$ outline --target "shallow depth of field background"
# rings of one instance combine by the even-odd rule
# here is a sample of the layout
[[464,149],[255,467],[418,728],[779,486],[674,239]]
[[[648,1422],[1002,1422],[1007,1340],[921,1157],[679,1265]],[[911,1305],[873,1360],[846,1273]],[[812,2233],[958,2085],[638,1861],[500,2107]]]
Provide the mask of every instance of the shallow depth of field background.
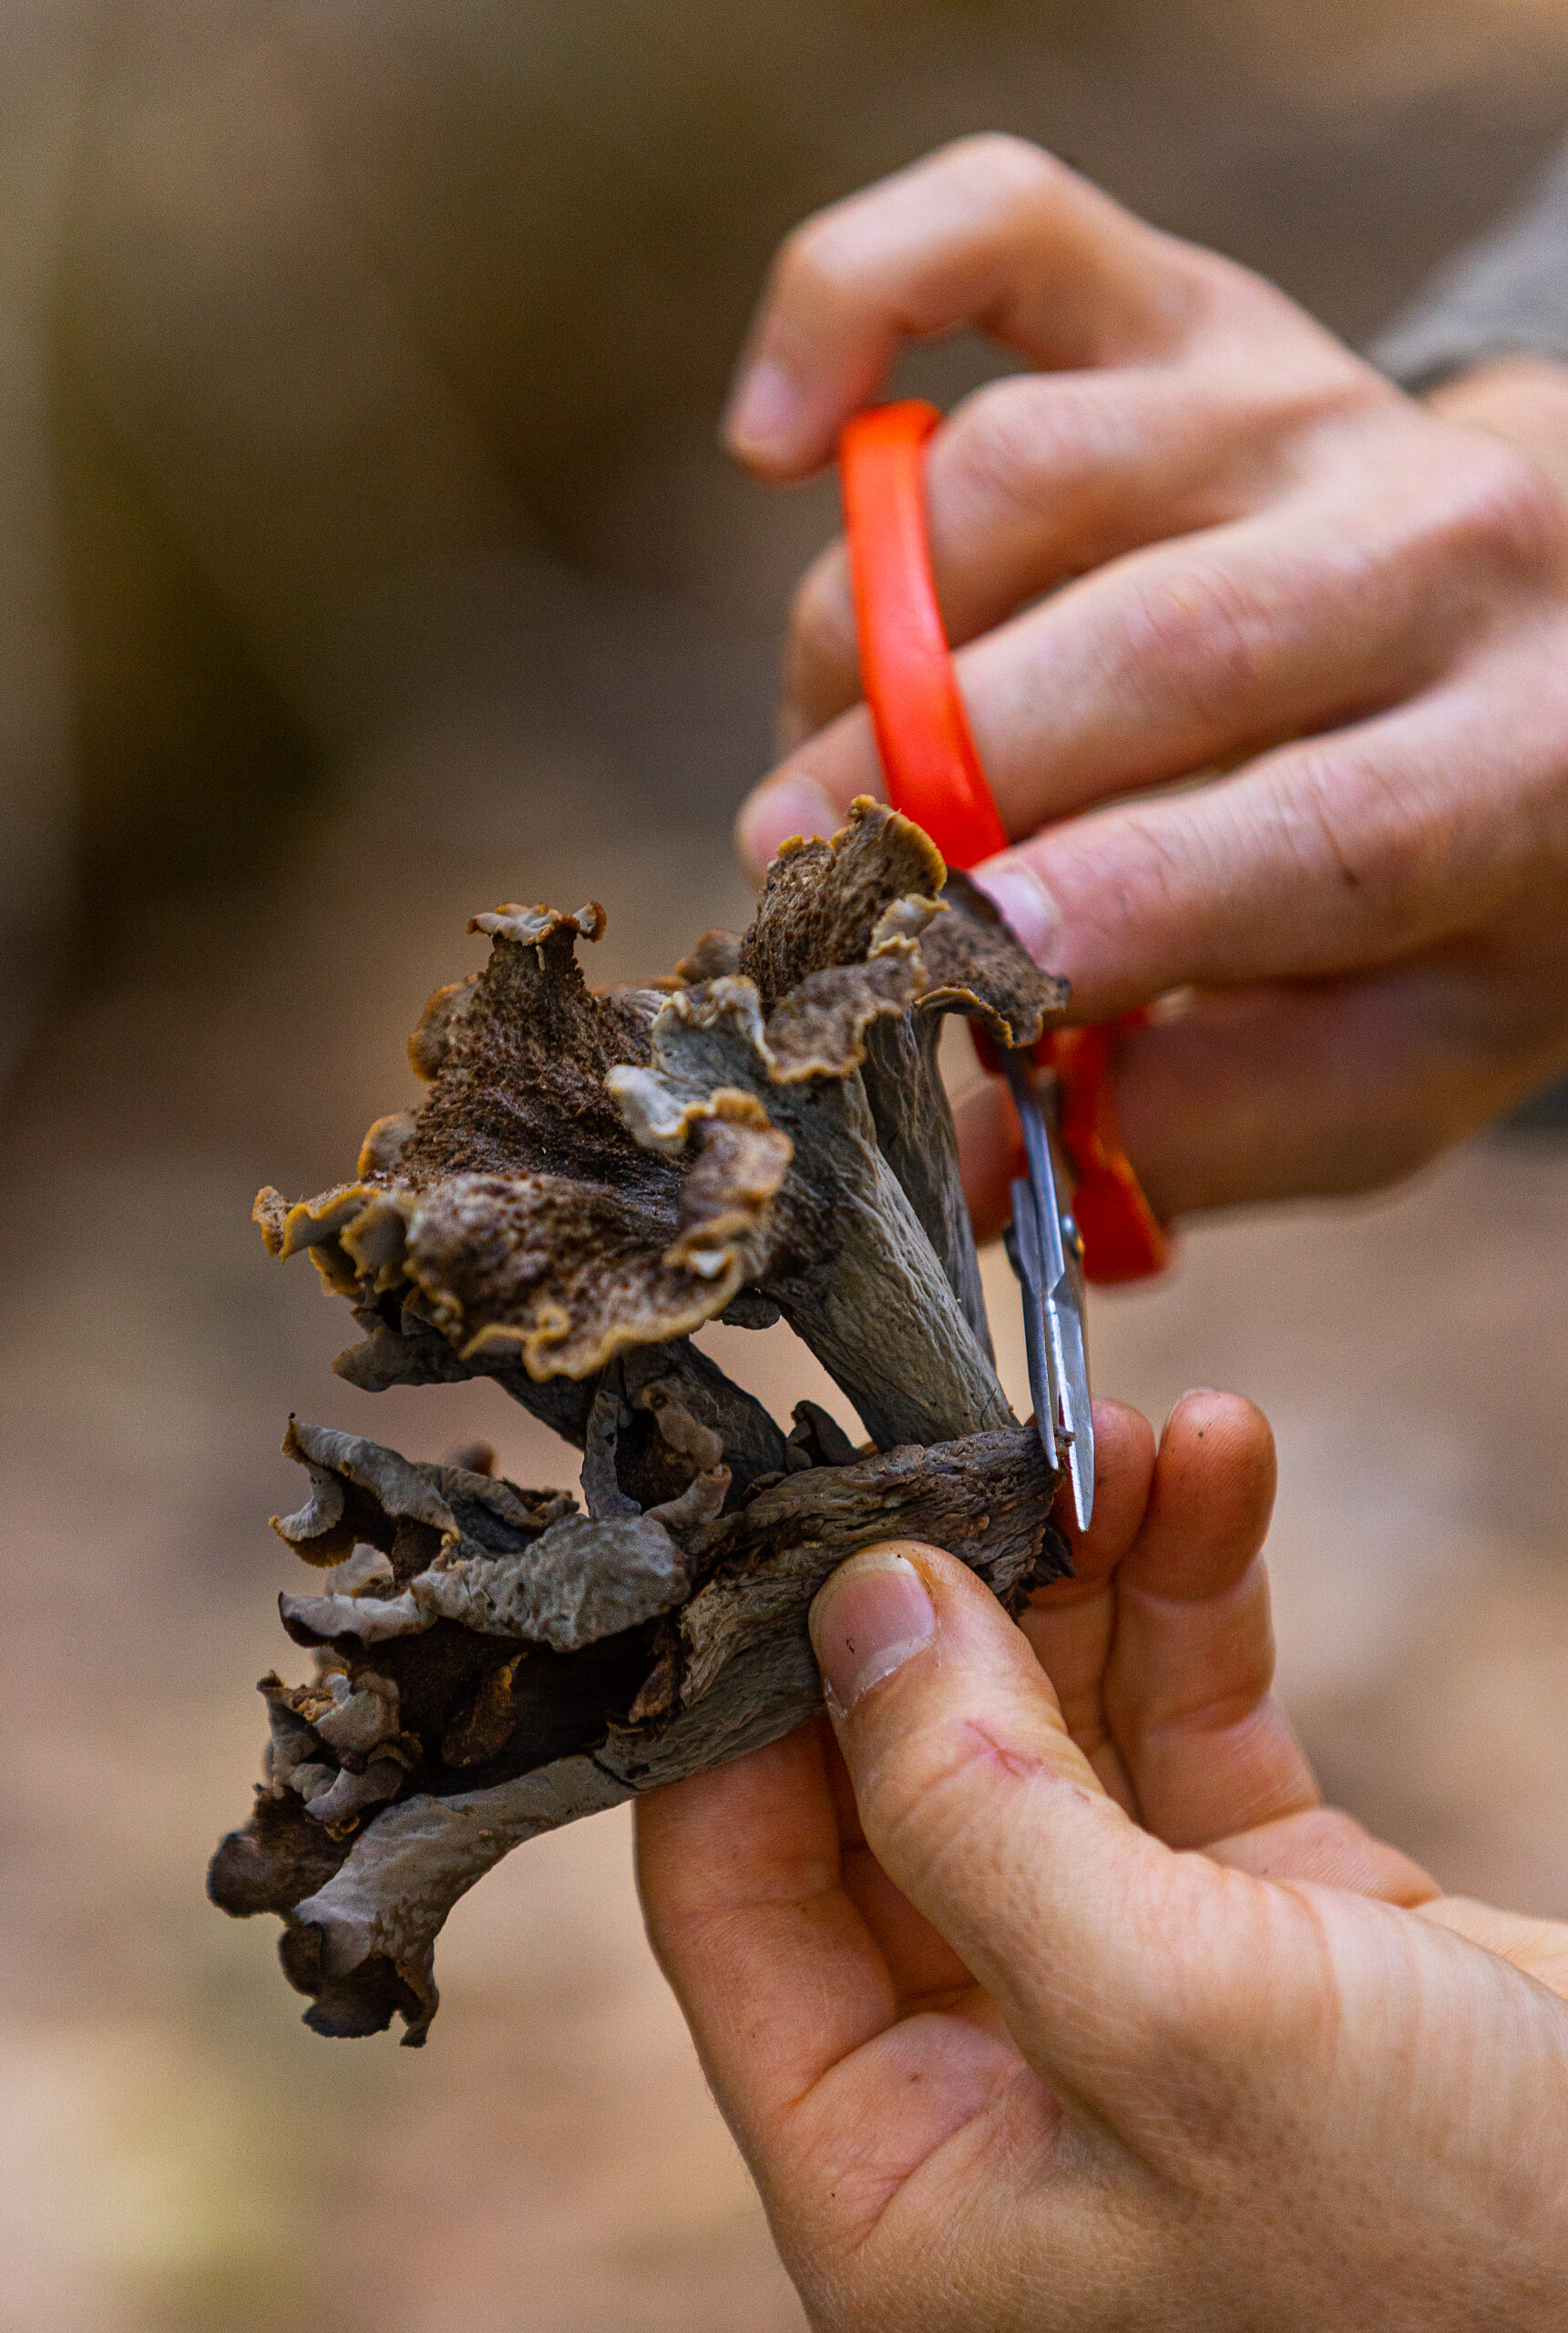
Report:
[[[804,2322],[637,1925],[624,1820],[610,1815],[521,1852],[461,1906],[442,1945],[443,2009],[425,2052],[311,2038],[273,1963],[274,1923],[229,1924],[202,1901],[205,1855],[245,1809],[264,1727],[252,1680],[291,1653],[272,1611],[292,1565],[265,1520],[297,1494],[277,1447],[289,1408],[433,1456],[477,1431],[523,1482],[572,1482],[573,1455],[486,1385],[367,1397],[328,1373],[353,1325],[304,1263],[270,1264],[247,1216],[258,1183],[311,1191],[343,1171],[369,1119],[411,1098],[402,1043],[428,990],[479,961],[466,918],[504,899],[605,901],[602,978],[667,967],[703,925],[746,915],[726,847],[730,812],[767,760],[774,665],[791,576],[835,525],[831,486],[773,497],[729,474],[713,444],[723,377],[772,242],[803,211],[961,130],[1003,126],[1051,144],[1155,220],[1263,265],[1351,338],[1370,331],[1441,252],[1513,200],[1568,118],[1568,12],[1548,0],[8,0],[0,26],[0,1013],[16,1072],[0,1127],[5,1886],[0,1916],[0,2328],[26,2333],[781,2333]],[[1098,1384],[1159,1414],[1189,1383],[1231,1384],[1263,1400],[1279,1430],[1284,1483],[1273,1544],[1285,1692],[1331,1792],[1463,1889],[1568,1916],[1567,1147],[1542,1133],[1492,1139],[1378,1208],[1296,1210],[1193,1231],[1169,1283],[1095,1305]],[[785,1334],[725,1336],[730,1363],[786,1407],[819,1376]],[[923,355],[907,379],[949,400],[988,365],[962,344]],[[997,1281],[1009,1382],[1023,1382],[1006,1279]]]

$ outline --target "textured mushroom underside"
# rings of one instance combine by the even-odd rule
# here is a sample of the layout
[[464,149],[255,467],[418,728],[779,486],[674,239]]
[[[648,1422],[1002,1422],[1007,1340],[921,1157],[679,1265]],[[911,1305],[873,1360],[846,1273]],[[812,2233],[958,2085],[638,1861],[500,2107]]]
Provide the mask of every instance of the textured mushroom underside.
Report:
[[312,1562],[349,1534],[386,1558],[380,1571],[348,1557],[321,1594],[281,1598],[283,1625],[296,1641],[322,1649],[323,1675],[292,1691],[264,1679],[272,1729],[266,1780],[251,1823],[220,1846],[209,1883],[215,1902],[238,1915],[270,1909],[284,1917],[283,1963],[292,1981],[316,1997],[308,2021],[334,2036],[378,2030],[400,2009],[411,2041],[422,2040],[436,2006],[434,1941],[454,1902],[499,1858],[530,1836],[774,1741],[821,1707],[804,1617],[817,1588],[845,1556],[889,1535],[924,1537],[951,1548],[1014,1609],[1034,1584],[1067,1571],[1064,1546],[1048,1519],[1055,1482],[1034,1433],[1022,1428],[798,1468],[722,1514],[722,1468],[697,1475],[684,1496],[656,1511],[600,1519],[577,1515],[564,1495],[529,1491],[453,1468],[416,1465],[364,1439],[302,1424],[285,1445],[313,1473],[313,1499],[276,1527]]
[[[294,1206],[263,1191],[256,1213],[274,1254],[306,1249],[365,1332],[335,1366],[365,1389],[488,1374],[583,1452],[584,1515],[568,1494],[529,1491],[460,1467],[416,1465],[361,1438],[292,1423],[284,1449],[310,1471],[311,1497],[275,1527],[307,1562],[329,1568],[320,1591],[280,1599],[288,1635],[314,1650],[318,1674],[300,1688],[263,1679],[272,1737],[254,1814],[215,1855],[210,1889],[224,1909],[283,1916],[282,1963],[323,2033],[372,2032],[400,2013],[415,2042],[435,2013],[434,1938],[453,1901],[526,1837],[774,1739],[820,1706],[804,1616],[818,1585],[847,1553],[893,1533],[927,1537],[959,1553],[1011,1607],[1068,1566],[1049,1514],[1055,1481],[1033,1433],[1016,1426],[996,1378],[936,1044],[942,1012],[969,1013],[1001,1044],[1032,1043],[1066,992],[1030,964],[985,897],[946,870],[919,828],[866,800],[836,838],[784,847],[747,934],[709,933],[671,982],[595,994],[582,979],[576,949],[602,930],[602,911],[505,908],[473,923],[493,944],[485,971],[434,996],[409,1048],[430,1089],[422,1109],[376,1122],[351,1181]],[[858,1454],[825,1413],[801,1403],[789,1434],[687,1340],[711,1318],[761,1325],[783,1313],[845,1392],[875,1445]]]
[[[601,933],[602,911],[506,909],[474,920],[493,943],[484,971],[432,997],[409,1049],[432,1090],[420,1112],[379,1120],[366,1138],[354,1179],[294,1206],[264,1190],[256,1211],[273,1253],[310,1249],[329,1287],[349,1297],[367,1334],[336,1366],[366,1387],[488,1372],[570,1439],[580,1440],[591,1397],[575,1390],[629,1348],[679,1340],[733,1305],[782,1309],[830,1369],[881,1444],[1003,1424],[950,1116],[934,1063],[939,1017],[955,1010],[980,1020],[1001,1043],[1031,1043],[1065,1000],[1064,985],[1036,971],[982,894],[947,871],[924,834],[897,814],[863,799],[838,837],[785,846],[746,935],[711,934],[668,987],[590,992],[576,960],[578,942]],[[922,1314],[926,1370],[888,1376],[880,1361],[911,1310]]]

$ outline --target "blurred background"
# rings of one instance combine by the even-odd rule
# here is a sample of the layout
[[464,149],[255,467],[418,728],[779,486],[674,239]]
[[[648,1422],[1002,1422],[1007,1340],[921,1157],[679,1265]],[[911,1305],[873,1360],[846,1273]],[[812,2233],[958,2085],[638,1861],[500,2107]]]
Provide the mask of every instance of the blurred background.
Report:
[[[792,577],[835,525],[832,484],[771,495],[729,473],[713,439],[726,373],[774,242],[803,212],[960,131],[1005,127],[1057,149],[1149,217],[1263,267],[1352,340],[1375,329],[1445,251],[1512,203],[1568,121],[1568,11],[1551,0],[9,0],[0,24],[0,1013],[13,1083],[0,1127],[6,1869],[0,1940],[0,2325],[6,2333],[292,2333],[323,2311],[352,2333],[781,2333],[804,2322],[640,1931],[620,1815],[523,1850],[460,1906],[442,1947],[443,2010],[425,2052],[313,2040],[275,1968],[273,1923],[228,1924],[202,1900],[205,1855],[246,1807],[264,1727],[252,1680],[283,1655],[272,1604],[290,1561],[265,1522],[295,1491],[277,1446],[290,1408],[431,1457],[478,1433],[524,1483],[573,1482],[574,1456],[486,1385],[365,1396],[328,1373],[350,1325],[303,1265],[271,1265],[247,1216],[258,1183],[310,1191],[340,1175],[369,1119],[411,1098],[402,1043],[428,991],[478,961],[465,920],[502,899],[604,899],[603,979],[667,967],[704,924],[746,917],[726,838],[733,807],[766,763],[780,626]],[[1549,1127],[1492,1137],[1379,1207],[1294,1211],[1193,1230],[1168,1283],[1095,1305],[1098,1382],[1159,1415],[1188,1383],[1232,1384],[1263,1400],[1280,1432],[1284,1484],[1273,1545],[1285,1693],[1332,1793],[1460,1888],[1568,1916],[1568,1471],[1563,1454],[1568,1155]],[[800,1347],[728,1331],[728,1362],[782,1405],[821,1383]],[[992,366],[959,342],[918,355],[907,382],[948,402]]]

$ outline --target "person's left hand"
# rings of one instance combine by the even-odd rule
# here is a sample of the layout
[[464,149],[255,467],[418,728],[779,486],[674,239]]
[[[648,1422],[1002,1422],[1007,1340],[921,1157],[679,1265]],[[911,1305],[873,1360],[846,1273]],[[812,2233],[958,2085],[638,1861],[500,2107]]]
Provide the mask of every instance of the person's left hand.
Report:
[[[1568,2106],[1568,2014],[1567,1929],[1443,1897],[1425,1872],[1320,1802],[1308,1767],[1269,1691],[1273,1655],[1260,1548],[1274,1492],[1273,1443],[1258,1412],[1234,1397],[1199,1393],[1178,1403],[1159,1445],[1133,1413],[1097,1403],[1097,1506],[1071,1580],[1038,1593],[1021,1626],[1055,1695],[991,1597],[952,1558],[912,1546],[852,1558],[818,1598],[813,1624],[849,1767],[825,1722],[638,1803],[640,1876],[651,1937],[692,2025],[712,2086],[759,2183],[784,2256],[818,2328],[992,2333],[992,2328],[1201,2328],[1205,2333],[1557,2327],[1568,2293],[1568,2200],[1538,2133]],[[907,1602],[910,1634],[866,1667],[865,1588],[879,1567]]]

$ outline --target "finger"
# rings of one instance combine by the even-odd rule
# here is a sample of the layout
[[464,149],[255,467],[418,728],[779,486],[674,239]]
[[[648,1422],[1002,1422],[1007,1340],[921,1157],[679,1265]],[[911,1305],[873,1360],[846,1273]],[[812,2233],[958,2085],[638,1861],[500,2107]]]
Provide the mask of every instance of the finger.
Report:
[[1560,494],[1568,494],[1568,369],[1560,359],[1520,355],[1497,356],[1440,384],[1421,396],[1425,408],[1471,428],[1491,431],[1528,455],[1548,476]]
[[[1096,2114],[1143,2112],[1149,2055],[1166,2051],[1172,2030],[1219,1981],[1210,1953],[1235,1948],[1247,1897],[1214,1888],[1215,1867],[1170,1855],[1109,1799],[1073,1742],[1026,1639],[964,1566],[931,1548],[906,1542],[866,1552],[839,1568],[813,1606],[812,1632],[868,1843],[895,1884],[931,1920],[992,1996],[1035,2067],[1063,2101]],[[1216,1923],[1214,1908],[1223,1896],[1235,1917]],[[1184,1937],[1179,1957],[1165,1948],[1174,1933]]]
[[[1033,952],[1055,949],[1069,977],[1093,980],[1136,919],[1155,916],[1138,952],[1140,967],[1171,945],[1178,926],[1156,905],[1169,852],[1227,941],[1238,925],[1249,931],[1250,890],[1234,896],[1236,857],[1259,858],[1303,929],[1327,884],[1352,898],[1340,918],[1363,932],[1370,919],[1359,894],[1361,857],[1399,847],[1408,871],[1412,813],[1430,801],[1431,777],[1409,798],[1373,797],[1369,760],[1394,752],[1403,782],[1409,759],[1384,725],[1366,724],[1323,741],[1316,733],[1407,697],[1436,678],[1474,620],[1470,577],[1457,583],[1430,540],[1412,545],[1401,491],[1356,482],[1354,491],[1306,500],[1136,552],[1085,577],[959,651],[954,663],[978,749],[1008,832],[1034,838],[979,871]],[[836,824],[856,794],[886,792],[868,714],[861,707],[836,719],[790,756],[743,808],[739,834],[751,858],[774,850],[801,800]],[[1157,787],[1309,733],[1314,742],[1190,794],[1125,807],[1091,826],[1071,815],[1128,791]],[[1317,799],[1327,771],[1338,774],[1338,803]],[[1224,853],[1223,888],[1208,872],[1214,852]],[[1025,876],[1027,896],[1005,889],[1010,871]],[[1133,905],[1104,891],[1120,878]]]
[[[1035,1591],[1019,1623],[1055,1691],[1067,1729],[1109,1794],[1131,1812],[1136,1798],[1106,1717],[1102,1688],[1115,1623],[1114,1569],[1136,1539],[1147,1505],[1154,1465],[1155,1437],[1146,1419],[1121,1403],[1097,1400],[1093,1405],[1095,1437],[1095,1503],[1089,1531],[1079,1530],[1066,1486],[1059,1498],[1056,1517],[1071,1543],[1074,1575]],[[866,1843],[851,1783],[836,1743],[824,1744],[825,1766],[840,1833],[845,1887],[886,1959],[901,2009],[945,1998],[971,1980],[969,1972],[934,1927],[895,1886]]]
[[1214,1862],[1279,1883],[1314,1884],[1370,1896],[1408,1908],[1425,1908],[1439,1892],[1430,1876],[1397,1848],[1373,1837],[1342,1810],[1314,1807],[1204,1845],[1203,1852]]
[[[1420,954],[1395,969],[1362,977],[1195,994],[1181,1012],[1120,1038],[1113,1070],[1116,1109],[1128,1154],[1157,1217],[1165,1223],[1206,1208],[1373,1190],[1399,1180],[1537,1088],[1563,1067],[1561,973],[1555,965],[1521,966],[1496,949],[1460,946]],[[966,1095],[956,1112],[965,1187],[979,1240],[998,1238],[1009,1217],[1010,1178],[1020,1172],[1021,1138],[1003,1084],[989,1079]]]
[[787,2102],[801,2096],[830,2068],[888,2026],[897,2013],[888,1972],[842,1885],[838,1835],[816,1733],[809,1727],[729,1765],[639,1798],[637,1807],[637,1876],[650,1941],[687,2018],[706,2071],[744,2147],[758,2141]]
[[1104,1706],[1146,1826],[1173,1847],[1194,1846],[1317,1805],[1317,1784],[1287,1722],[1270,1693],[1275,1661],[1267,1584],[1260,1557],[1275,1498],[1276,1465],[1272,1434],[1260,1411],[1240,1397],[1204,1390],[1178,1402],[1162,1435],[1143,1523],[1118,1568],[1116,1632],[1105,1675]]
[[1435,1896],[1415,1906],[1424,1918],[1450,1928],[1528,1974],[1564,1999],[1568,1999],[1568,1925],[1521,1915],[1469,1898]]
[[[1155,1211],[1165,1220],[1204,1208],[1302,1197],[1341,1196],[1389,1185],[1504,1111],[1558,1071],[1562,1059],[1561,983],[1554,966],[1532,973],[1488,950],[1461,946],[1426,952],[1396,968],[1369,976],[1199,994],[1181,1015],[1130,1033],[1117,1054],[1114,1093],[1124,1139]],[[977,1169],[988,1178],[980,1204],[995,1213],[998,1136],[976,1145]]]
[[1020,1623],[1054,1691],[1071,1737],[1090,1763],[1108,1793],[1131,1811],[1136,1802],[1103,1706],[1103,1679],[1114,1631],[1116,1602],[1112,1574],[1136,1537],[1144,1516],[1153,1471],[1154,1435],[1145,1418],[1116,1403],[1093,1403],[1095,1485],[1093,1515],[1088,1532],[1079,1532],[1065,1492],[1057,1515],[1070,1539],[1075,1576],[1036,1591]]
[[1140,222],[1064,164],[1016,138],[989,136],[962,139],[805,221],[784,244],[774,266],[740,366],[724,427],[731,448],[753,468],[776,477],[801,477],[828,459],[844,420],[879,393],[902,343],[971,325],[1040,364],[1076,367],[1161,354],[1173,345],[1214,284],[1233,280],[1267,300],[1266,287]]
[[[815,1728],[637,1801],[638,1878],[651,1945],[685,2014],[714,2096],[761,2185],[776,2231],[807,2247],[859,2240],[900,2186],[954,2135],[999,2101],[1020,2112],[1018,2053],[984,2002],[967,1999],[945,2014],[902,2015],[886,1966],[842,1883],[834,1816]],[[1028,2113],[1037,2143],[1056,2111],[1041,2092]]]
[[[1392,393],[1330,342],[1315,343],[1273,379],[1225,364],[1123,367],[1106,373],[1015,376],[986,385],[961,402],[930,440],[926,463],[927,530],[933,572],[948,641],[957,647],[1000,623],[1027,601],[1076,575],[1159,540],[1214,527],[1243,516],[1277,488],[1286,461],[1297,461],[1300,433],[1315,406],[1343,405],[1353,389],[1377,398]],[[792,746],[858,702],[862,694],[846,549],[836,542],[810,569],[794,598],[786,653],[783,732]]]
[[1568,801],[1562,786],[1562,737],[1568,716],[1568,626],[1558,614],[1484,646],[1438,685],[1384,714],[1277,749],[1221,780],[1054,827],[977,872],[1023,938],[1074,982],[1073,1014],[1100,1018],[1174,987],[1321,977],[1382,965],[1487,922],[1503,923],[1568,845]]
[[973,1988],[973,1977],[932,1924],[907,1901],[879,1865],[866,1843],[850,1780],[828,1721],[819,1721],[825,1773],[838,1829],[844,1887],[886,1965],[899,2015],[949,2003]]

